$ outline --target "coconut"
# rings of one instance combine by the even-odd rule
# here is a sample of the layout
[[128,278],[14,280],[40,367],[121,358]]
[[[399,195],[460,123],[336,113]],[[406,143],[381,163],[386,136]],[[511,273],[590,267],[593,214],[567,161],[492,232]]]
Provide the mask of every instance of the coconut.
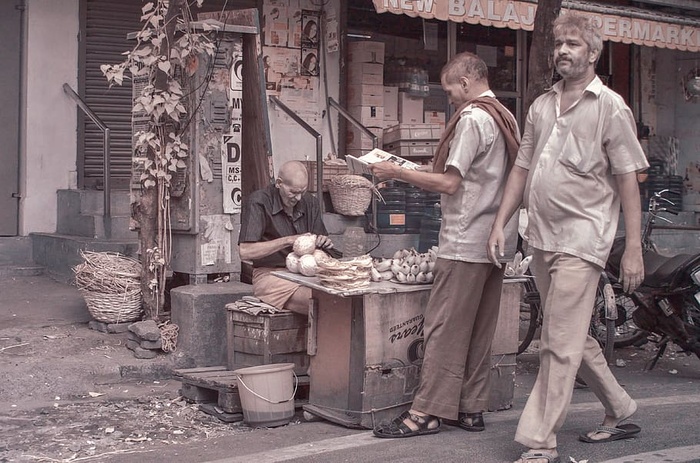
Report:
[[297,238],[293,244],[293,250],[298,256],[302,256],[312,254],[316,248],[316,240],[317,238],[315,234],[303,234]]
[[295,273],[300,273],[299,266],[300,257],[293,252],[287,255],[286,260],[286,267],[290,272]]
[[312,277],[310,276],[315,276],[317,268],[317,264],[315,259],[312,254],[306,254],[301,256],[299,260],[299,270],[301,274],[307,276]]

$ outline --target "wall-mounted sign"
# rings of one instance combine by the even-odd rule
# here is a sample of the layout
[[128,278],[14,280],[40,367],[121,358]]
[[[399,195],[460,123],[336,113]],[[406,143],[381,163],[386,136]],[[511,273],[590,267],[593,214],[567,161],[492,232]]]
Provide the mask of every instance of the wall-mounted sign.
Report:
[[[593,17],[601,28],[605,39],[610,41],[696,52],[700,50],[700,21],[654,12],[654,20],[648,19],[649,11],[630,7],[617,7],[606,5],[593,5],[589,2],[565,0],[562,4],[562,14],[571,9],[579,14]],[[511,0],[372,0],[378,13],[388,12],[418,17],[504,28],[532,30],[537,4]]]

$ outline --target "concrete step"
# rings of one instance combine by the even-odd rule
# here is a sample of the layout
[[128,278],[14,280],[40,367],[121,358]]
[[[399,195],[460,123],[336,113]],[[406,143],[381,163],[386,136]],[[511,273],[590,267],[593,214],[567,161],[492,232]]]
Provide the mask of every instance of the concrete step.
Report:
[[0,277],[4,278],[7,277],[11,278],[14,277],[37,276],[44,274],[45,270],[44,267],[30,263],[22,265],[14,264],[6,265],[0,264]]
[[107,251],[118,252],[124,255],[137,258],[138,240],[120,240],[116,239],[108,240],[69,235],[46,233],[31,233],[33,259],[36,264],[43,266],[49,275],[61,282],[69,282],[73,280],[73,267],[81,263],[80,250],[103,252]]
[[116,190],[111,193],[111,223],[105,224],[104,214],[103,192],[94,190],[58,190],[57,195],[57,233],[65,235],[73,235],[94,238],[104,238],[108,236],[112,239],[137,239],[137,232],[129,230],[130,216],[130,207],[129,192],[125,190]]
[[32,261],[32,245],[30,237],[0,237],[0,265],[24,264]]

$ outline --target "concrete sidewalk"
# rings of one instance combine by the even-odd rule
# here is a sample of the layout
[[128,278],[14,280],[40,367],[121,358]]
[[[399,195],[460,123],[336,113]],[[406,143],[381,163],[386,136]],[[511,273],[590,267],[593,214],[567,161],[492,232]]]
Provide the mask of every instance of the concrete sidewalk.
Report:
[[126,334],[108,334],[88,329],[88,322],[92,319],[81,296],[75,287],[55,281],[46,275],[12,276],[0,276],[0,410],[8,406],[29,407],[48,402],[54,402],[56,397],[69,398],[80,397],[96,389],[98,385],[117,384],[127,381],[145,381],[168,377],[175,357],[162,355],[152,360],[138,360],[126,346]]

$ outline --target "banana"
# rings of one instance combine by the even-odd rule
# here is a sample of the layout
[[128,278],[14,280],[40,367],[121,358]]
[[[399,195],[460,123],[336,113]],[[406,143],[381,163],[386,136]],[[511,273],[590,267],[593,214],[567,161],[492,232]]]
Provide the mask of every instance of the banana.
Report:
[[382,278],[383,281],[387,281],[392,279],[396,275],[390,270],[388,271],[380,272],[380,274]]
[[407,276],[404,274],[400,272],[394,275],[396,276],[396,277],[399,282],[406,282],[407,280]]
[[381,282],[383,279],[381,275],[376,268],[372,267],[371,270],[371,280],[375,282]]
[[416,281],[420,283],[425,283],[427,280],[426,274],[423,272],[421,272],[416,275]]
[[418,264],[420,274],[421,273],[425,273],[428,270],[429,264],[427,261],[423,260],[424,261],[421,261],[419,265]]
[[380,273],[391,269],[392,263],[392,259],[382,259],[381,261],[375,262],[374,267]]
[[420,272],[419,267],[418,265],[414,264],[410,267],[410,273],[415,276],[416,275]]

